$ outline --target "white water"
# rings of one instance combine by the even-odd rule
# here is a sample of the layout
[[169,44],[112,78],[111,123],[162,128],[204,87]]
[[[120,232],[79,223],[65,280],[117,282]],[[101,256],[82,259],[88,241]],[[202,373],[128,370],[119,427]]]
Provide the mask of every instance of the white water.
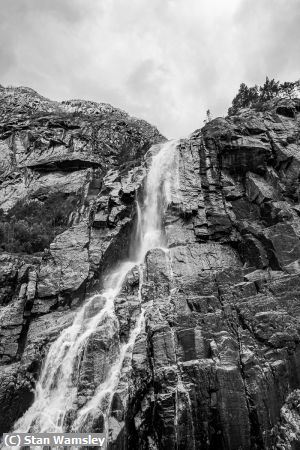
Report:
[[[109,275],[103,294],[92,296],[78,312],[72,325],[63,331],[58,338],[51,346],[43,366],[39,380],[36,387],[34,403],[15,425],[14,431],[21,432],[64,432],[66,414],[76,406],[77,392],[76,382],[78,375],[81,355],[89,339],[105,321],[109,321],[109,325],[118,329],[118,323],[114,310],[114,301],[120,290],[127,274],[135,266],[143,263],[146,253],[151,249],[158,247],[164,248],[166,244],[163,233],[162,220],[163,213],[172,197],[172,192],[178,188],[178,181],[176,141],[170,141],[162,145],[158,153],[153,156],[146,180],[144,205],[138,205],[137,216],[138,220],[136,246],[133,260],[123,263]],[[131,355],[134,342],[144,326],[144,312],[141,306],[141,312],[126,344],[120,345],[118,355],[105,377],[103,382],[98,387],[94,395],[78,412],[72,426],[72,431],[90,431],[85,429],[91,416],[96,416],[102,410],[107,420],[110,410],[112,396],[117,386],[125,356]],[[158,148],[153,146],[151,152]]]

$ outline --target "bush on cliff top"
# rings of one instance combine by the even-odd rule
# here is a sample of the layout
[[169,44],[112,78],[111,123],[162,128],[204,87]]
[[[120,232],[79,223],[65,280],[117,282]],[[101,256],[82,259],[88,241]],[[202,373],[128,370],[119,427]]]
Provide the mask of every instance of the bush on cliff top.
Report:
[[5,215],[0,210],[0,247],[2,251],[15,252],[23,252],[31,254],[42,251],[50,245],[56,235],[64,231],[67,227],[69,215],[76,208],[78,196],[59,193],[54,193],[49,196],[43,201],[36,199],[31,199],[19,200],[13,208]]
[[300,94],[300,81],[279,83],[279,81],[275,81],[275,79],[270,79],[266,76],[266,80],[263,86],[256,85],[251,87],[249,87],[244,83],[241,84],[239,90],[237,94],[234,98],[232,102],[232,106],[228,110],[228,114],[232,115],[237,113],[238,109],[252,106],[258,108],[266,101],[270,100],[276,97],[287,98],[292,98]]

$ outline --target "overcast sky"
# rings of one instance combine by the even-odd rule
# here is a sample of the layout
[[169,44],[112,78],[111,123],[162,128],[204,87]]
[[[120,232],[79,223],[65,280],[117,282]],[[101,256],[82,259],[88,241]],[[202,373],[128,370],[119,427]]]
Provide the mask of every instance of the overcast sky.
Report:
[[241,82],[263,84],[266,75],[285,81],[300,79],[299,45],[300,41],[300,0],[0,0],[0,84],[5,85],[25,85],[33,88],[43,95],[55,100],[78,98],[110,103],[152,123],[169,138],[183,137],[203,125],[206,109],[210,109],[214,117],[226,114],[227,109]]

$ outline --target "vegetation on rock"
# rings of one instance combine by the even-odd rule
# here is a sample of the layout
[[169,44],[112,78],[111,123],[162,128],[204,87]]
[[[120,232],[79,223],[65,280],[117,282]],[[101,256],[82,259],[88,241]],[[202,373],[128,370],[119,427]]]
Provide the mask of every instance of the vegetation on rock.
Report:
[[74,210],[78,199],[76,195],[69,195],[61,193],[53,193],[44,200],[35,198],[31,199],[19,200],[13,208],[5,216],[0,209],[0,247],[2,251],[15,252],[23,252],[31,254],[42,251],[47,248],[57,234],[61,233],[66,229],[70,213]]
[[280,81],[275,81],[275,79],[270,80],[267,76],[265,82],[261,87],[257,85],[249,87],[244,83],[241,84],[239,90],[237,94],[234,98],[232,102],[232,106],[228,109],[228,115],[234,115],[241,108],[250,107],[252,106],[259,110],[264,102],[272,99],[277,97],[286,98],[292,98],[297,95],[300,91],[300,80],[292,82],[286,82],[280,83]]

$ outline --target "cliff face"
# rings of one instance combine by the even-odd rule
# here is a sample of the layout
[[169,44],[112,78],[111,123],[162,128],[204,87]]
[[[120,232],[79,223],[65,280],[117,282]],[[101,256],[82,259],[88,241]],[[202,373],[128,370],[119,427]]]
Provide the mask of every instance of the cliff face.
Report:
[[[34,386],[48,345],[66,325],[72,322],[74,308],[86,298],[88,290],[92,290],[96,279],[120,258],[128,254],[127,239],[130,234],[135,195],[135,186],[131,184],[130,174],[140,175],[136,169],[146,151],[154,144],[166,140],[156,129],[144,121],[129,117],[126,113],[108,105],[76,100],[60,103],[48,101],[29,88],[0,89],[0,208],[6,213],[12,212],[21,201],[22,208],[17,208],[25,217],[29,208],[38,204],[40,216],[36,220],[30,216],[31,233],[28,237],[34,244],[40,236],[31,231],[47,212],[47,198],[58,200],[56,207],[60,208],[62,203],[71,198],[76,201],[67,221],[64,232],[56,236],[49,249],[28,255],[17,253],[19,243],[26,241],[26,236],[17,241],[13,253],[3,251],[0,255],[0,358],[1,363],[0,382],[0,432],[10,429],[15,420],[26,410],[32,401]],[[4,250],[9,249],[14,236],[15,220],[13,215],[8,222],[8,228],[2,227],[0,235]]]
[[[118,351],[117,342],[128,342],[142,305],[147,305],[145,321],[121,367],[107,423],[100,413],[87,425],[89,430],[100,431],[108,423],[110,447],[117,449],[246,449],[297,448],[299,436],[300,372],[299,322],[300,304],[300,205],[299,201],[300,137],[300,100],[278,100],[267,104],[263,113],[248,109],[233,117],[215,119],[186,139],[178,141],[176,148],[178,175],[177,191],[162,219],[169,252],[156,248],[148,252],[141,270],[130,270],[114,303],[118,326],[115,331],[106,322],[90,337],[81,359],[76,386],[78,394],[74,410],[83,406],[103,381]],[[93,292],[100,290],[105,276],[117,263],[130,257],[134,243],[132,238],[138,222],[137,199],[142,198],[145,190],[145,179],[151,160],[150,146],[166,140],[154,127],[108,105],[79,101],[57,103],[46,100],[27,88],[1,89],[0,205],[6,215],[19,203],[37,201],[44,204],[53,194],[75,199],[67,222],[44,252],[19,253],[6,251],[1,254],[0,281],[0,432],[8,431],[33,402],[33,390],[49,347],[73,320],[78,310]]]

